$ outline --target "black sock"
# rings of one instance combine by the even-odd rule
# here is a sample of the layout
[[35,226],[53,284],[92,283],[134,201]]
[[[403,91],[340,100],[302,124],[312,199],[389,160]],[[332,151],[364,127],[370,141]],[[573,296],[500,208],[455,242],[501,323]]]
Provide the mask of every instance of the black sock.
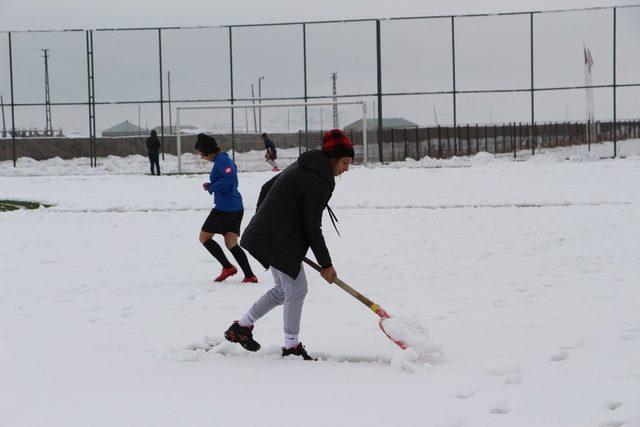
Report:
[[213,256],[217,259],[224,268],[228,268],[232,266],[223,252],[222,248],[213,239],[209,239],[202,244],[211,254]]
[[229,249],[232,254],[240,266],[245,276],[245,277],[249,277],[254,276],[250,266],[246,255],[242,248],[238,245],[237,245],[230,249]]

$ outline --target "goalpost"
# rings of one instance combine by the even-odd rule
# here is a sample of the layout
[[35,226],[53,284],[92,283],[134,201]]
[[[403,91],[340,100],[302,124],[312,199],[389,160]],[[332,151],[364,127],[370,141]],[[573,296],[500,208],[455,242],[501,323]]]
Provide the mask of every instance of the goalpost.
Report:
[[367,110],[365,101],[337,101],[335,102],[310,102],[278,104],[271,103],[251,104],[234,104],[220,105],[198,106],[180,106],[176,107],[176,121],[177,153],[178,173],[182,173],[182,162],[181,135],[180,118],[182,110],[202,110],[229,109],[232,111],[236,109],[252,109],[263,108],[286,107],[314,107],[344,105],[361,105],[362,111],[362,127],[363,149],[363,163],[366,167],[368,161],[367,128]]

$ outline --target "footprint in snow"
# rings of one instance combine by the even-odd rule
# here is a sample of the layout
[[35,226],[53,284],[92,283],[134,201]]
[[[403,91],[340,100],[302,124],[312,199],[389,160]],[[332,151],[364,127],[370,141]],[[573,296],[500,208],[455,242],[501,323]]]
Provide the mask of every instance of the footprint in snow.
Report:
[[523,380],[522,376],[520,375],[510,375],[512,376],[507,376],[504,380],[504,384],[507,385],[518,385],[522,384]]
[[484,373],[488,375],[498,375],[496,376],[519,373],[521,370],[520,366],[512,360],[505,358],[498,358],[485,363],[484,369]]
[[465,399],[469,398],[473,396],[477,393],[478,389],[470,389],[466,390],[462,390],[455,393],[454,396],[459,399]]
[[617,410],[619,408],[623,405],[623,403],[619,401],[608,401],[606,402],[605,403],[605,408],[611,411]]
[[448,419],[444,419],[436,421],[436,427],[461,427],[463,426],[463,422],[461,419],[457,418],[450,418]]
[[489,407],[489,410],[491,414],[506,414],[510,412],[510,410],[509,405],[507,401],[503,399],[502,399],[492,403]]
[[558,362],[566,360],[570,354],[566,351],[563,350],[556,353],[555,353],[549,357],[549,360],[554,362]]
[[575,344],[563,346],[560,348],[563,350],[569,350],[576,349],[585,345],[584,341],[582,340],[580,340],[575,343]]
[[624,422],[626,421],[618,420],[610,420],[606,422],[600,424],[599,427],[621,427],[628,423]]

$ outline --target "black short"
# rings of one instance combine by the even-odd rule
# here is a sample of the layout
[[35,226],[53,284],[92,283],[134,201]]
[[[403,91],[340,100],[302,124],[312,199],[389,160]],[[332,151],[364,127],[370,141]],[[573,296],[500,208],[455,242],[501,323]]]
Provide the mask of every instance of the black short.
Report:
[[228,232],[232,232],[240,236],[240,228],[243,216],[244,210],[229,212],[213,209],[210,213],[202,226],[202,231],[209,233],[220,234],[224,234]]

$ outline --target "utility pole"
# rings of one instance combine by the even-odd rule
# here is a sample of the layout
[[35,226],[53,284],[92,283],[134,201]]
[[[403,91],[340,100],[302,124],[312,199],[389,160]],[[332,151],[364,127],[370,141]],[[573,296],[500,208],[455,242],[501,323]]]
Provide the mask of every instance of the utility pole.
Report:
[[[262,97],[261,94],[261,88],[262,84],[261,83],[264,78],[264,76],[260,76],[258,79],[258,103],[261,104]],[[258,108],[259,126],[259,132],[262,133],[262,122],[261,107]]]
[[48,61],[48,49],[41,49],[44,53],[45,80],[45,105],[46,119],[45,130],[44,132],[45,136],[53,136],[51,113],[50,89],[49,86]]
[[0,95],[0,104],[2,112],[2,121],[3,127],[2,136],[3,138],[6,137],[6,129],[5,114],[3,98],[1,94]]
[[[337,102],[337,85],[336,87],[337,79],[337,72],[332,72],[334,73],[331,73],[333,92],[333,102]],[[339,126],[338,113],[338,108],[337,104],[333,104],[333,128],[338,128]]]
[[[254,133],[258,134],[257,129],[256,110],[254,106],[253,108],[253,113],[254,129]],[[254,88],[254,84],[251,84],[251,88],[252,104],[256,105],[255,104],[255,99]]]
[[287,132],[290,132],[290,109],[288,109],[287,112]]
[[138,134],[141,134],[141,107],[139,104],[138,109]]
[[244,108],[245,121],[246,131],[247,135],[249,132],[248,115],[248,113],[247,108]]
[[167,74],[168,92],[168,97],[169,117],[169,135],[173,134],[172,133],[172,122],[171,101],[171,83],[170,72],[171,71],[167,70]]

